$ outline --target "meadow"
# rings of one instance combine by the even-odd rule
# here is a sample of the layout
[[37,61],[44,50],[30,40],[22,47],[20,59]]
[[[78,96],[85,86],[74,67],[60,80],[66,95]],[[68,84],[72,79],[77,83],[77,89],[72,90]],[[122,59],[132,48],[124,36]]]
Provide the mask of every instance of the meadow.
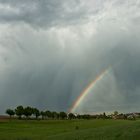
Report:
[[0,140],[140,140],[140,121],[138,120],[134,121],[126,120],[108,120],[96,119],[94,120],[37,120],[39,121],[31,120],[10,120],[12,121],[6,120],[0,121]]

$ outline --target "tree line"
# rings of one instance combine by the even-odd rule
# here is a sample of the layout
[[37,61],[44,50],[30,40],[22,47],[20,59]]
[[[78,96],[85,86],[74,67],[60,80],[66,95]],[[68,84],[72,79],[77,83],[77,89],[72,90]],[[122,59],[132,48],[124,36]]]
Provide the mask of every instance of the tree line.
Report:
[[93,115],[87,114],[82,114],[84,115],[70,113],[62,112],[49,111],[49,110],[44,111],[40,111],[39,109],[32,107],[29,106],[25,107],[24,107],[20,105],[21,106],[18,106],[14,109],[8,109],[6,110],[6,114],[7,114],[11,117],[9,118],[15,117],[19,119],[43,119],[41,120],[50,119],[71,119],[69,120],[74,119],[133,119],[134,121],[135,117],[136,117],[140,118],[140,113],[136,113],[122,114],[123,113],[119,114],[116,110],[113,114],[109,115],[106,115],[105,111],[103,114],[97,114]]
[[107,117],[105,113],[98,116],[86,114],[81,115],[79,114],[68,113],[64,112],[58,112],[46,110],[47,111],[40,111],[39,109],[32,107],[29,106],[25,107],[24,107],[20,105],[21,106],[18,106],[14,109],[8,109],[6,110],[6,114],[8,114],[10,118],[15,117],[15,116],[19,118],[17,119],[43,119],[41,120],[50,119],[71,119],[69,120],[74,119],[90,119],[101,118],[106,119]]
[[[66,119],[67,117],[67,113],[63,112],[58,112],[60,113],[53,111],[55,112],[52,112],[48,110],[44,111],[40,111],[39,109],[33,107],[27,106],[28,107],[18,106],[14,109],[7,109],[6,111],[6,115],[7,113],[10,117],[11,118],[15,116],[17,116],[19,120],[20,119],[25,119],[23,118],[29,119],[33,118],[38,119],[38,118],[47,119]],[[70,113],[69,116],[70,117],[71,117]]]

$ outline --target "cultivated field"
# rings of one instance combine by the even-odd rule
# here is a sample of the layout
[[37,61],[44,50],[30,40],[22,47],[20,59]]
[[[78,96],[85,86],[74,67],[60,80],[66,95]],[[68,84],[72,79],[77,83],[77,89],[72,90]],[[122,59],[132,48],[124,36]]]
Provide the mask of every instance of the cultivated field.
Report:
[[43,120],[38,121],[24,120],[26,121],[20,120],[10,120],[12,121],[5,120],[1,120],[0,123],[0,140],[140,140],[140,122],[139,120],[135,121],[121,120],[65,120],[41,121]]

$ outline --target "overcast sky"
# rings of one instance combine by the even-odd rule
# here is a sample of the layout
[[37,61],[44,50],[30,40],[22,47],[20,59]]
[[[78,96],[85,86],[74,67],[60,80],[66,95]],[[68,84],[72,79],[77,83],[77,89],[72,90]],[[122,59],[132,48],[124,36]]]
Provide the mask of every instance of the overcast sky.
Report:
[[46,109],[60,111],[67,111],[71,107],[73,103],[88,84],[92,81],[103,71],[109,67],[111,67],[109,72],[87,96],[84,100],[78,107],[76,111],[80,113],[88,113],[108,111],[112,111],[116,110],[125,112],[132,111],[140,111],[140,25],[140,0],[0,0],[0,114],[4,113],[6,108],[13,108],[18,105],[28,105],[37,107],[40,109]]

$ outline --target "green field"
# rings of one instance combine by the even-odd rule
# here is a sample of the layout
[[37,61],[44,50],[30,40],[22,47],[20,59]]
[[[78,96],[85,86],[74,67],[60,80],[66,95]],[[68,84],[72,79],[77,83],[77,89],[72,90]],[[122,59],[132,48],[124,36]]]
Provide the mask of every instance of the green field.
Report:
[[59,121],[61,120],[45,121],[33,121],[29,120],[25,121],[17,121],[13,120],[11,121],[0,121],[0,140],[124,140],[140,140],[140,122],[139,120],[135,121],[121,120],[67,120]]

